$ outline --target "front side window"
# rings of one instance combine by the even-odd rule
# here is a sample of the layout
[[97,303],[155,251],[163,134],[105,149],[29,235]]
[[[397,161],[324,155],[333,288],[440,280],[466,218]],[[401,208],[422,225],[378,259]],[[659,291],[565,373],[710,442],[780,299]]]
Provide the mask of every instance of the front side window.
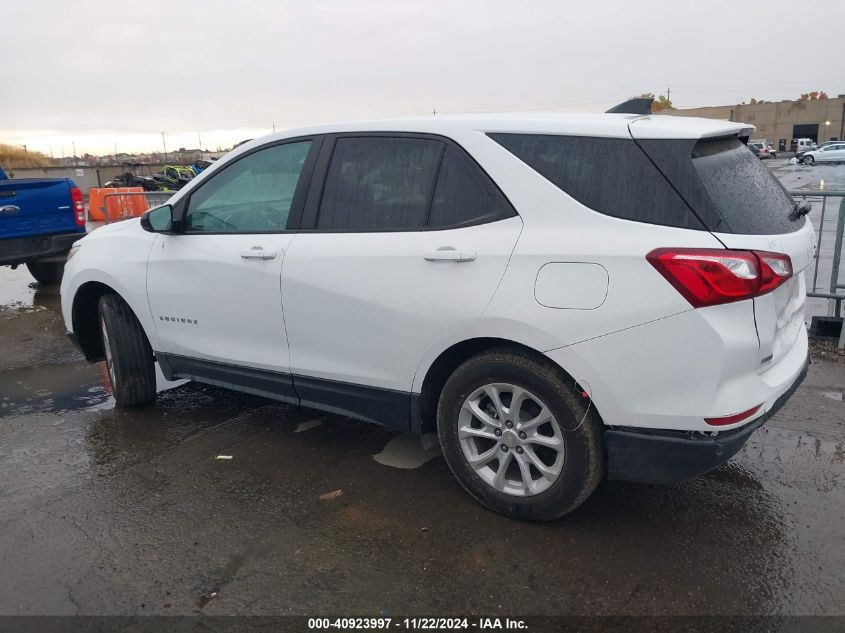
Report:
[[439,141],[417,138],[371,137],[350,137],[337,140],[326,177],[317,219],[317,229],[329,231],[414,230],[424,227],[443,146]]
[[259,232],[277,232],[285,230],[291,206],[302,168],[311,146],[311,141],[299,141],[271,147],[252,153],[224,168],[190,195],[185,220],[185,232],[228,233]]

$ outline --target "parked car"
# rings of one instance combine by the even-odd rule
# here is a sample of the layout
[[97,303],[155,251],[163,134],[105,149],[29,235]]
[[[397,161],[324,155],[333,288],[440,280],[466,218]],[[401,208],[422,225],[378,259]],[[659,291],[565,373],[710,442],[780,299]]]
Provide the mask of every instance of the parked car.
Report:
[[761,143],[753,143],[749,142],[748,147],[758,158],[763,159],[770,158],[769,148],[765,145]]
[[791,140],[791,151],[795,153],[798,158],[806,152],[816,149],[816,143],[812,139],[806,138],[800,138]]
[[47,178],[9,179],[0,167],[0,266],[10,266],[14,268],[24,264],[36,280],[43,284],[54,284],[60,279],[67,254],[72,244],[85,235],[85,210],[82,191],[68,178]]
[[428,118],[312,127],[256,139],[227,154],[173,197],[172,203],[97,230],[73,247],[60,293],[66,327],[90,362],[105,360],[117,406],[143,405],[156,400],[154,360],[168,379],[186,378],[387,425],[403,432],[436,432],[447,463],[463,486],[481,503],[508,516],[539,520],[558,518],[585,501],[602,479],[678,483],[727,461],[788,398],[806,373],[808,358],[803,271],[813,257],[814,231],[785,191],[743,145],[749,126],[726,121],[658,116],[566,114]]
[[816,150],[806,152],[802,158],[802,163],[811,165],[815,163],[845,163],[845,142],[825,144],[825,145]]

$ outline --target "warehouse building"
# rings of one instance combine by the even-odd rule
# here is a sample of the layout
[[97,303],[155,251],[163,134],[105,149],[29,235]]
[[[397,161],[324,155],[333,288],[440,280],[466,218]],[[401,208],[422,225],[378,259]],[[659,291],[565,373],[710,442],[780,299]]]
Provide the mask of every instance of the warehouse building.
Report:
[[839,95],[835,98],[807,101],[785,101],[672,110],[660,112],[661,114],[722,119],[753,124],[756,128],[753,136],[757,139],[764,139],[781,151],[789,151],[792,139],[809,138],[817,142],[845,139],[845,95]]

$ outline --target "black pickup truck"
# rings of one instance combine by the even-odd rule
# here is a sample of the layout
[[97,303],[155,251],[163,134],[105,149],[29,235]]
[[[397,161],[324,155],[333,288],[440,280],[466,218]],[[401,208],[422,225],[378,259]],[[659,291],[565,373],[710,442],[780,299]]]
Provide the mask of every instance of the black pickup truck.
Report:
[[82,192],[69,178],[9,179],[0,166],[0,264],[15,267],[24,263],[35,279],[43,284],[51,284],[60,281],[67,254],[72,244],[86,234],[86,214]]

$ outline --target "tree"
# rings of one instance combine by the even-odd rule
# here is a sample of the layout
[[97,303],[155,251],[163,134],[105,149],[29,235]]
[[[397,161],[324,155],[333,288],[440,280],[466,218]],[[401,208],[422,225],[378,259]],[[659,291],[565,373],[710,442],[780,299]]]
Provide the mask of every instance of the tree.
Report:
[[826,100],[829,98],[826,92],[822,91],[813,91],[808,93],[802,93],[798,100],[801,101],[809,101]]
[[749,104],[753,105],[756,104],[760,104],[769,103],[769,102],[763,99],[750,98]]
[[664,95],[660,95],[655,97],[654,93],[641,93],[638,98],[649,98],[654,100],[652,104],[652,112],[659,112],[665,110],[673,110],[674,108],[671,100]]

